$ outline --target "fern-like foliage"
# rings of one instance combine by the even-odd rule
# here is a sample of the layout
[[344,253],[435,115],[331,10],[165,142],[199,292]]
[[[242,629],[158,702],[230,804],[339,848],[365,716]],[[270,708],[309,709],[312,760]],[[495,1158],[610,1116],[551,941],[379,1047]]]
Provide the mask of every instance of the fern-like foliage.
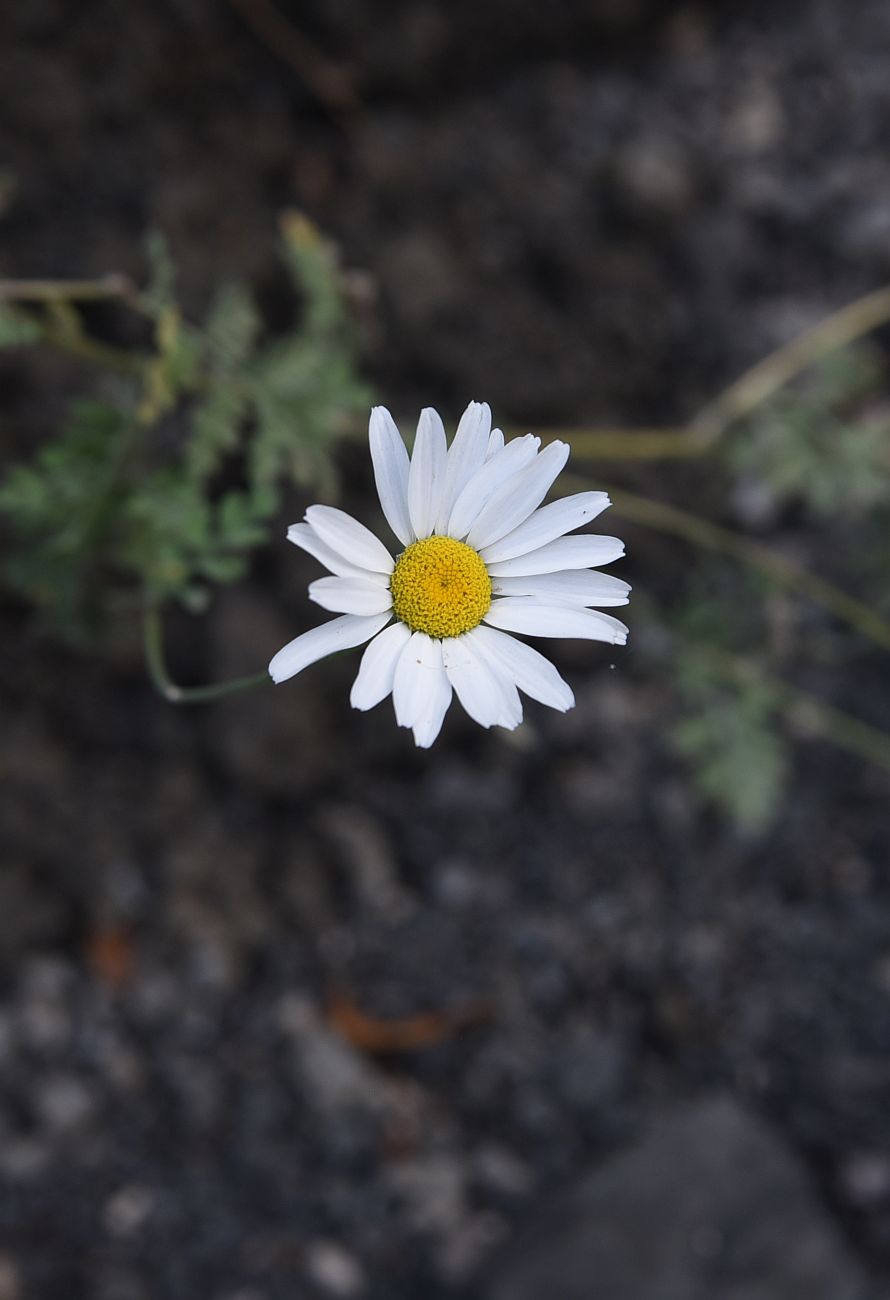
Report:
[[758,410],[745,429],[728,441],[728,455],[732,469],[765,485],[779,505],[802,503],[816,516],[833,516],[844,509],[860,514],[890,500],[890,406],[873,401],[881,380],[881,363],[875,351],[862,345],[830,355],[795,387],[785,390]]
[[762,830],[772,819],[784,791],[788,765],[788,746],[775,721],[780,701],[766,680],[754,677],[729,681],[719,670],[720,661],[705,652],[686,651],[677,674],[680,700],[684,711],[673,730],[673,742],[690,765],[693,781],[703,796],[724,810],[742,830],[753,832]]
[[[290,217],[284,224],[284,258],[297,298],[296,324],[283,336],[265,337],[259,312],[244,285],[220,286],[202,323],[186,322],[176,300],[174,268],[163,238],[153,233],[148,242],[149,275],[137,306],[151,321],[155,347],[140,363],[130,366],[134,380],[116,378],[113,400],[78,402],[66,423],[30,464],[14,465],[0,486],[0,516],[12,536],[2,571],[7,583],[31,601],[64,636],[77,639],[97,632],[122,593],[156,602],[175,598],[193,610],[203,607],[213,586],[242,576],[251,550],[265,541],[284,481],[331,487],[336,442],[367,409],[370,394],[358,377],[355,344],[341,293],[335,251],[304,218]],[[13,310],[0,315],[0,346],[32,345],[43,337],[40,318]],[[82,323],[71,304],[64,303],[67,337],[82,341]]]
[[[863,589],[876,589],[875,608],[890,610],[884,577],[890,565],[887,524],[890,517],[890,408],[886,403],[882,355],[870,346],[860,344],[831,355],[767,403],[726,439],[720,452],[731,479],[755,487],[793,522],[803,514],[831,522],[834,536],[844,536],[847,561],[863,575]],[[789,746],[779,720],[785,712],[779,686],[770,684],[768,627],[762,586],[707,562],[698,566],[672,622],[673,653],[671,664],[679,714],[672,737],[701,793],[747,831],[758,831],[769,823],[782,801],[789,764]],[[746,663],[750,671],[734,672],[726,666]]]
[[[769,653],[769,631],[764,612],[765,589],[755,578],[742,576],[722,563],[711,561],[700,565],[690,578],[683,598],[670,623],[671,652],[669,663],[679,713],[671,732],[671,741],[687,763],[695,788],[746,832],[758,832],[768,826],[782,799],[788,767],[788,744],[777,723],[782,699],[770,684],[764,661]],[[733,671],[743,663],[749,671]]]
[[128,493],[120,474],[136,433],[136,420],[119,410],[98,401],[77,401],[57,438],[42,449],[32,464],[14,466],[0,487],[0,510],[15,535],[17,544],[8,549],[4,562],[4,576],[11,586],[29,597],[45,617],[73,637],[95,631],[101,619],[101,600],[107,589],[104,579],[114,563],[116,525]]
[[38,323],[22,313],[7,305],[0,303],[0,347],[17,347],[36,343],[42,338],[42,331]]

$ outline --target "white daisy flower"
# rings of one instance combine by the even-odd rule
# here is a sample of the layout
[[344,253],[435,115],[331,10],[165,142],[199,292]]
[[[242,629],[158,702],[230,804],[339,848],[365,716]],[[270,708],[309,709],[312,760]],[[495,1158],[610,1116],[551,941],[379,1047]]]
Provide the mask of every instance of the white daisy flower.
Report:
[[543,448],[532,434],[506,441],[501,430],[492,430],[490,406],[472,401],[463,414],[450,448],[440,416],[430,407],[421,412],[411,459],[389,411],[376,406],[370,416],[370,448],[382,512],[402,547],[395,555],[361,523],[337,508],[315,504],[288,531],[288,539],[318,559],[331,573],[308,586],[310,599],[340,616],[297,637],[274,656],[268,670],[277,684],[332,653],[367,644],[351,693],[352,706],[367,711],[392,694],[397,724],[412,729],[417,746],[429,747],[437,737],[454,691],[467,713],[483,727],[515,728],[523,718],[519,691],[561,712],[574,706],[574,694],[548,659],[509,633],[538,637],[582,638],[624,645],[628,629],[617,618],[593,608],[626,605],[630,585],[595,569],[624,555],[624,545],[618,538],[572,532],[595,518],[611,504],[605,492],[585,491],[542,506],[542,501],[567,461],[570,446],[557,440]]

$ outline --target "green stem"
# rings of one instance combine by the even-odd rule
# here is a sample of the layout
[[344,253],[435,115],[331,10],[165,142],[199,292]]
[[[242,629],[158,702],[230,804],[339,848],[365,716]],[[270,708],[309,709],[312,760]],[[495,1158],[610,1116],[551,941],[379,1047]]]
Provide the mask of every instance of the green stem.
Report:
[[[96,279],[55,280],[51,279],[0,279],[0,302],[9,304],[8,311],[39,327],[44,342],[79,359],[120,373],[142,376],[148,359],[94,339],[84,331],[81,321],[72,304],[76,302],[105,301],[119,299],[135,310],[140,310],[137,289],[128,277],[119,273],[109,273]],[[46,310],[38,312],[16,305],[21,303],[38,304]]]
[[163,630],[161,614],[158,606],[150,605],[144,610],[144,653],[149,677],[158,691],[168,702],[178,704],[193,704],[211,701],[270,682],[268,672],[232,679],[225,682],[196,687],[181,687],[171,679],[167,666],[163,642]]
[[36,302],[49,303],[55,302],[94,301],[118,298],[133,300],[136,296],[135,284],[126,276],[119,273],[109,273],[96,279],[65,280],[15,279],[0,280],[0,301]]
[[[143,375],[149,359],[142,354],[129,352],[97,340],[85,333],[73,308],[64,299],[47,297],[42,298],[47,310],[43,312],[34,311],[11,304],[6,310],[15,317],[39,329],[40,336],[37,342],[46,344],[79,359],[122,374],[138,377]],[[3,297],[3,282],[0,282],[0,301]]]
[[[831,583],[812,574],[763,545],[705,519],[664,503],[621,490],[608,489],[617,513],[642,525],[683,538],[691,543],[732,556],[778,584],[799,592],[837,617],[886,650],[890,651],[890,624],[870,608]],[[577,479],[578,486],[590,487],[586,480]]]
[[43,342],[79,359],[122,374],[137,377],[142,377],[149,359],[145,356],[125,351],[98,341],[84,333],[73,333],[55,328],[45,320],[41,325]]

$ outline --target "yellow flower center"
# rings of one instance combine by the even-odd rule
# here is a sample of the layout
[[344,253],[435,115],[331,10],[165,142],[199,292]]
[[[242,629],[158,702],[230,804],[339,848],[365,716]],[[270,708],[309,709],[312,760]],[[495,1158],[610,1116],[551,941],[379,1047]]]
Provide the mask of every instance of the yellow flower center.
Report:
[[491,604],[491,581],[481,556],[469,545],[446,536],[433,536],[411,544],[397,560],[391,579],[392,602],[396,617],[413,630],[424,632],[434,638],[455,637],[469,631],[480,623]]

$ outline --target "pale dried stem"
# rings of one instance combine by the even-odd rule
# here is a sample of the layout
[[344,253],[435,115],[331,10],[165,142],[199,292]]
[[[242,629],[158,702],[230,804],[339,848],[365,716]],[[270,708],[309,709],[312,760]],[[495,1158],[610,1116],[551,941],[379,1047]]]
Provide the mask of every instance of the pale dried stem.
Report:
[[890,286],[885,286],[866,295],[829,316],[795,339],[774,351],[747,371],[702,408],[686,427],[681,429],[545,430],[541,435],[545,441],[561,438],[569,442],[577,455],[586,458],[625,460],[687,458],[704,454],[714,447],[732,425],[752,412],[798,375],[824,357],[873,331],[890,320]]

